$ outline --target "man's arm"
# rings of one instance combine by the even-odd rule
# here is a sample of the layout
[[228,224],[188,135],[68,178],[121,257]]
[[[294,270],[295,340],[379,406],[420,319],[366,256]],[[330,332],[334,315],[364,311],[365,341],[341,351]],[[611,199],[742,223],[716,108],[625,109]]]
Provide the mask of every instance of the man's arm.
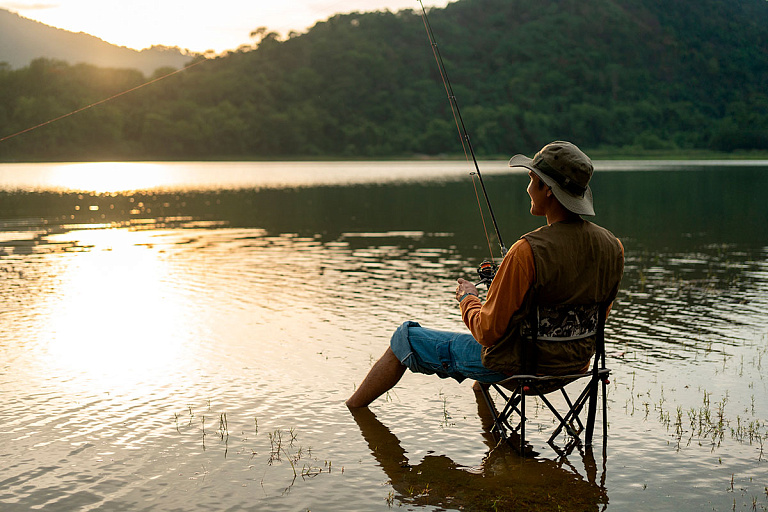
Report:
[[[485,304],[475,295],[467,295],[460,303],[462,318],[475,339],[483,346],[492,346],[505,335],[513,315],[522,305],[525,296],[535,279],[535,265],[530,244],[524,239],[520,239],[512,246],[502,262],[488,292]],[[460,278],[456,298],[460,298],[467,292],[471,293],[474,285]]]

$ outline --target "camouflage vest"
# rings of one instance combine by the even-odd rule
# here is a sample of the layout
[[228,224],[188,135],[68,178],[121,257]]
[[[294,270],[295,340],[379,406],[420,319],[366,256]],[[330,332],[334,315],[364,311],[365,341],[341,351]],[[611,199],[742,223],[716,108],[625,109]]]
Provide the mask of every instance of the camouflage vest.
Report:
[[[494,346],[483,348],[482,361],[484,367],[512,375],[518,372],[561,375],[583,371],[594,353],[594,346],[598,304],[611,302],[616,296],[623,271],[624,260],[619,242],[610,231],[582,219],[544,226],[523,236],[532,248],[536,274],[535,282],[524,298],[523,305],[511,318],[506,334]],[[536,346],[524,349],[524,341],[531,338],[531,327],[534,323],[538,326]]]

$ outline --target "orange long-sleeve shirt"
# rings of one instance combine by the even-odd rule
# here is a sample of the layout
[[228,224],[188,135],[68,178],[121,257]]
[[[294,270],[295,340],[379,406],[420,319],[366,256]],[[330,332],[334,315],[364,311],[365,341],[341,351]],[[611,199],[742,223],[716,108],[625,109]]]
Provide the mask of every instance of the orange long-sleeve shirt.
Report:
[[483,346],[492,346],[506,333],[509,326],[509,322],[515,312],[522,306],[526,293],[535,281],[535,266],[533,254],[530,244],[524,239],[519,239],[509,250],[503,260],[489,289],[485,304],[477,297],[471,295],[464,299],[460,305],[463,320],[476,340]]

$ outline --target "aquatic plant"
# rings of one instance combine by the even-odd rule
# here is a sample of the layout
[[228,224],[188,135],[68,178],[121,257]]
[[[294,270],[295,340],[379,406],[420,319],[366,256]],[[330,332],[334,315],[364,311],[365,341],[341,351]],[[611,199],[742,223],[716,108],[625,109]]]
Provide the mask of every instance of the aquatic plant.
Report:
[[220,417],[219,430],[220,439],[224,440],[225,436],[228,438],[229,436],[226,413],[221,413]]

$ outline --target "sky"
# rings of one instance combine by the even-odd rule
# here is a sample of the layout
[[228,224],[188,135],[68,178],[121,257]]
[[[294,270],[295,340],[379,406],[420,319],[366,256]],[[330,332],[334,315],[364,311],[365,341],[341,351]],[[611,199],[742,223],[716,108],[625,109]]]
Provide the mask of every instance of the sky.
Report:
[[[75,32],[86,32],[110,43],[139,50],[154,45],[175,46],[195,52],[213,51],[219,53],[253,42],[249,33],[263,26],[284,36],[291,31],[302,32],[316,23],[338,13],[375,11],[388,9],[394,12],[405,8],[420,9],[419,0],[360,0],[353,2],[333,0],[73,0],[0,0],[0,7],[45,24]],[[424,0],[424,6],[444,7],[449,0]]]

